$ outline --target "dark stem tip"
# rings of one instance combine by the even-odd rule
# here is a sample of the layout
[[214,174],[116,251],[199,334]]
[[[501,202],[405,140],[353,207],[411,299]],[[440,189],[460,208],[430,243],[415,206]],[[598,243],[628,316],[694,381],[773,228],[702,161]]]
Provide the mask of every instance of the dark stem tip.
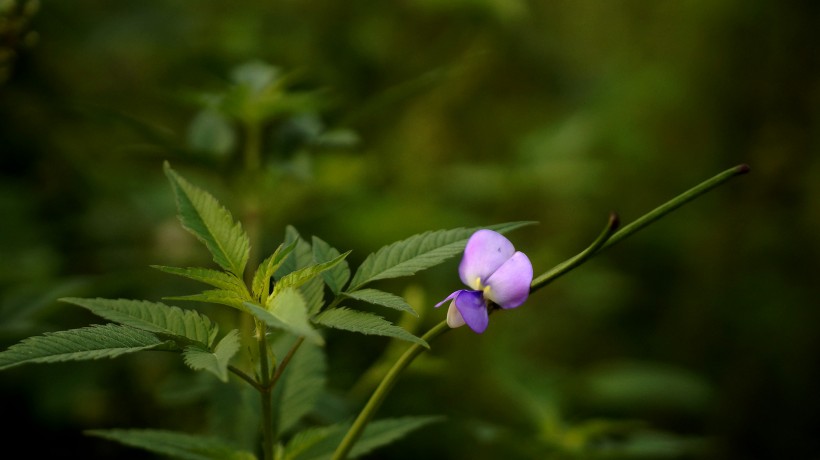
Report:
[[751,170],[750,166],[747,164],[741,164],[737,166],[736,165],[735,171],[739,174],[745,174],[750,172]]
[[620,225],[620,219],[619,215],[615,212],[611,212],[609,218],[608,228],[612,230],[613,230],[617,229]]

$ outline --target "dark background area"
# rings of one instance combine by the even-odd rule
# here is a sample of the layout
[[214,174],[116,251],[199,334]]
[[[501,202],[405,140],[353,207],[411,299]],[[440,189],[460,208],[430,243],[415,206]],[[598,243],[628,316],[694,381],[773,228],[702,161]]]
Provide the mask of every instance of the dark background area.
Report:
[[[820,458],[818,263],[820,224],[820,87],[818,5],[812,2],[759,0],[640,1],[410,0],[383,2],[283,1],[274,2],[96,1],[66,2],[0,1],[0,344],[3,349],[30,335],[100,322],[86,312],[55,300],[63,296],[157,299],[194,292],[196,285],[156,272],[149,265],[210,265],[206,250],[180,228],[162,161],[216,196],[241,220],[257,215],[255,240],[262,255],[277,247],[288,224],[351,253],[353,266],[383,245],[428,230],[532,219],[540,223],[508,234],[517,249],[527,252],[538,275],[585,248],[615,210],[626,223],[716,173],[745,162],[753,170],[691,203],[534,295],[519,309],[492,317],[488,331],[480,337],[463,328],[446,335],[404,376],[379,414],[385,416],[441,414],[447,418],[374,453],[369,458],[515,459],[542,458]],[[70,452],[90,458],[147,458],[151,455],[81,434],[86,428],[154,427],[201,433],[207,406],[164,399],[173,379],[192,375],[176,357],[138,354],[107,361],[23,366],[0,374],[3,413],[12,427],[3,431],[4,446],[42,457]],[[308,94],[260,120],[261,167],[251,176],[243,149],[251,138],[240,119],[204,109],[243,74],[258,79],[271,65],[288,78],[284,94]],[[356,382],[389,343],[379,338],[334,334],[328,338],[328,403],[344,399],[357,405],[369,384]],[[405,295],[422,315],[417,334],[445,317],[431,306],[460,286],[454,260],[413,278],[380,283],[377,287]]]

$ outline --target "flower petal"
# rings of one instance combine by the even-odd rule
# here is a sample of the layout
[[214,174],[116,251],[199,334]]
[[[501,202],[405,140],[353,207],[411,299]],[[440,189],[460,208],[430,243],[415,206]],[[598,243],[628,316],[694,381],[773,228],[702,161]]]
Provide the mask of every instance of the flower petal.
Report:
[[439,307],[448,301],[456,297],[463,290],[457,290],[451,294],[443,300],[436,304],[434,307],[437,308]]
[[450,328],[457,328],[462,326],[466,323],[456,307],[454,302],[452,302],[449,307],[447,315],[447,323]]
[[533,269],[530,261],[526,255],[521,252],[516,252],[513,256],[497,269],[489,278],[485,283],[490,287],[486,292],[487,297],[492,301],[501,307],[506,309],[513,308],[520,306],[528,297],[533,276]]
[[512,244],[505,236],[491,230],[483,229],[475,232],[467,242],[459,268],[459,274],[463,283],[473,289],[479,290],[483,287],[479,283],[485,284],[490,276],[516,252]]
[[488,325],[488,312],[482,291],[476,291],[462,290],[455,298],[454,303],[458,311],[467,325],[473,330],[478,333],[483,333]]

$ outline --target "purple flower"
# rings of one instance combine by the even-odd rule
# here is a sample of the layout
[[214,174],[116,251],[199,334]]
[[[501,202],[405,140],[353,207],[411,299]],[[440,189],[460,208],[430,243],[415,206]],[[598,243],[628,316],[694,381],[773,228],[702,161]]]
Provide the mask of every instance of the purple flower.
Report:
[[483,333],[488,326],[489,304],[491,302],[506,310],[520,306],[528,297],[533,275],[532,265],[527,256],[520,251],[516,251],[509,240],[495,231],[483,229],[475,232],[468,241],[459,268],[459,274],[463,283],[472,289],[456,290],[442,301],[435,305],[436,308],[452,299],[447,315],[447,322],[450,327],[455,328],[466,324],[477,333]]

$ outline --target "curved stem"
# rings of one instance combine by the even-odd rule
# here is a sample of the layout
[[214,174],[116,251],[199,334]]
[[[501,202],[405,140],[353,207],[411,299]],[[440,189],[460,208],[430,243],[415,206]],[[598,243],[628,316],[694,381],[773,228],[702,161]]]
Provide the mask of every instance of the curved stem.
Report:
[[[387,373],[351,426],[344,438],[335,451],[332,460],[341,460],[346,458],[352,448],[363,432],[367,424],[371,420],[391,389],[392,389],[401,373],[416,357],[427,349],[419,344],[413,344],[396,362]],[[427,332],[421,338],[428,343],[451,329],[446,322],[442,321]]]
[[543,287],[582,264],[595,255],[613,236],[619,225],[619,216],[615,213],[611,213],[607,225],[598,237],[583,251],[572,258],[565,261],[555,267],[532,281],[530,289],[530,294]]
[[[581,265],[594,256],[692,200],[732,178],[750,171],[749,165],[742,164],[721,173],[701,183],[651,211],[617,232],[619,221],[617,214],[612,213],[603,231],[584,251],[560,264],[532,281],[529,292],[534,292]],[[400,374],[419,355],[426,350],[420,345],[414,344],[399,358],[380,383],[334,453],[332,460],[344,460],[363,432],[366,426],[395,384]],[[429,344],[434,339],[450,330],[445,320],[430,329],[422,338]]]
[[268,386],[272,389],[275,385],[290,362],[293,356],[305,340],[304,336],[300,336],[293,345],[287,354],[277,366],[274,374]]
[[229,365],[228,370],[232,372],[253,387],[258,391],[262,391],[263,387],[250,376],[243,371],[237,367],[233,365]]
[[745,164],[741,164],[725,171],[693,187],[647,213],[628,225],[624,227],[609,239],[597,252],[600,252],[614,245],[629,236],[633,234],[703,194],[721,185],[730,179],[739,175],[745,174],[750,171],[750,167]]

